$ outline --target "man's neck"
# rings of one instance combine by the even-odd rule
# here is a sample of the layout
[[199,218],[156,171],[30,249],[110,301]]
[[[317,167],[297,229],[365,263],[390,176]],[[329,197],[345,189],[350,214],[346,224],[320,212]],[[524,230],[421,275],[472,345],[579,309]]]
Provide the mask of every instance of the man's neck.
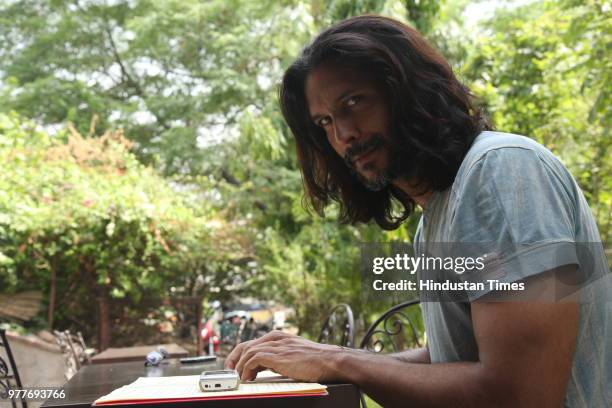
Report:
[[404,192],[418,205],[422,208],[425,209],[434,191],[429,190],[423,193],[423,187],[411,182],[407,180],[395,180],[392,184]]

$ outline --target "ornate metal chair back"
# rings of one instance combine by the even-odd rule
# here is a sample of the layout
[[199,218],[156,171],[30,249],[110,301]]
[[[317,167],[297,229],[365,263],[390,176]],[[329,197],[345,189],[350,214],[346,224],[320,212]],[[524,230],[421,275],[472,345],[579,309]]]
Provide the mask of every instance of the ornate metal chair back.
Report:
[[[394,306],[389,309],[378,318],[369,328],[360,343],[359,348],[379,353],[385,352],[386,353],[402,351],[412,347],[421,347],[421,341],[418,334],[421,326],[419,317],[420,311],[419,306],[420,302],[418,299],[404,302]],[[363,393],[362,392],[360,398],[362,408],[367,408],[367,404]]]
[[82,333],[78,331],[76,336],[76,340],[77,340],[79,345],[82,352],[79,358],[82,362],[88,365],[91,364],[91,357],[89,353],[90,348],[89,350],[87,347],[84,339]]
[[[23,388],[16,364],[4,329],[0,329],[0,348],[4,348],[5,354],[7,358],[8,362],[0,354],[0,399],[7,399],[9,395],[9,390],[14,389],[21,389]],[[21,404],[23,408],[27,408],[27,405],[24,399],[21,399]],[[17,407],[15,399],[11,399],[11,401],[13,408]]]
[[354,327],[355,327],[352,309],[346,304],[339,304],[333,308],[324,323],[321,330],[318,340],[318,343],[333,344],[345,347],[354,347]]
[[393,352],[398,352],[413,347],[421,347],[421,340],[419,337],[419,332],[422,327],[420,315],[419,299],[404,302],[396,305],[389,309],[382,315],[369,327],[360,344],[359,348],[371,351],[388,353]]
[[64,372],[66,380],[69,380],[81,368],[82,364],[90,364],[90,358],[88,351],[81,333],[77,331],[77,335],[72,335],[69,330],[61,331],[54,330],[54,335],[63,355],[65,364],[65,368]]

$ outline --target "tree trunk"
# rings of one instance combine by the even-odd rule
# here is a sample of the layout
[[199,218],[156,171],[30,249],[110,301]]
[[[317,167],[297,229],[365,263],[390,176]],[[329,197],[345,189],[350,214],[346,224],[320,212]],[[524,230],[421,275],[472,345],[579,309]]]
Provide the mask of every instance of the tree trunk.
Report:
[[111,323],[110,318],[110,306],[108,288],[103,284],[98,283],[93,262],[88,257],[82,257],[80,260],[81,270],[82,274],[90,289],[90,292],[96,296],[96,312],[97,334],[97,346],[100,352],[106,349],[110,346],[111,333],[110,330]]
[[107,289],[102,286],[98,288],[97,308],[98,338],[98,346],[101,352],[110,346],[111,335],[110,330],[111,323],[110,320],[110,307]]
[[54,312],[56,300],[56,279],[57,281],[56,272],[56,256],[54,256],[51,266],[51,277],[49,298],[48,315],[48,327],[49,331],[53,331],[54,316]]
[[[203,328],[201,323],[202,317],[202,301],[196,297],[196,312],[195,310],[196,318],[197,335],[196,338],[197,339],[196,346],[196,350],[197,350],[196,354],[199,356],[203,354],[203,348],[208,346],[208,344],[203,344],[201,333]],[[211,338],[213,333],[210,333]]]

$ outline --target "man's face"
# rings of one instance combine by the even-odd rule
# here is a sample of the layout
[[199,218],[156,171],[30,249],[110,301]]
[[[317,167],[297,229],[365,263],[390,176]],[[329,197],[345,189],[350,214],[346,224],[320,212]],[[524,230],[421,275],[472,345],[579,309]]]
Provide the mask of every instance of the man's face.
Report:
[[381,190],[394,178],[391,170],[393,157],[389,127],[389,109],[380,86],[365,73],[353,68],[322,64],[310,73],[306,81],[305,90],[310,116],[315,124],[323,129],[330,144],[364,185],[371,190]]

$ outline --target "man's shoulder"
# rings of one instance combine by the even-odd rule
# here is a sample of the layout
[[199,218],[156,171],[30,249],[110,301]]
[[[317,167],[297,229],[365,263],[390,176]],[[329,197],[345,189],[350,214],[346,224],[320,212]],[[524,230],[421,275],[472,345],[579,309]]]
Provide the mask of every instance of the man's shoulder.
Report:
[[495,157],[498,164],[503,165],[503,161],[523,161],[529,158],[535,159],[538,162],[542,161],[553,165],[553,167],[559,167],[558,159],[544,146],[534,140],[527,137],[515,134],[493,131],[483,131],[475,140],[467,153],[457,174],[457,179],[460,179],[469,173],[471,169],[485,157],[490,158]]
[[517,148],[541,153],[551,154],[545,147],[532,139],[527,137],[515,134],[493,131],[483,131],[475,140],[466,155],[466,161],[476,161],[488,153],[494,150],[499,150]]

